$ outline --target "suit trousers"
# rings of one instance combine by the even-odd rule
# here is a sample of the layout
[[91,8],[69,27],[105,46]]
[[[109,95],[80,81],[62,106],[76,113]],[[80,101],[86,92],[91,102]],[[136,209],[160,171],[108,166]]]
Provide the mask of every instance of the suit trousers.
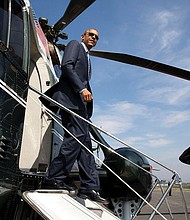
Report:
[[[46,176],[46,180],[54,180],[52,181],[67,183],[69,176],[69,174],[76,160],[78,164],[80,181],[80,189],[94,190],[98,191],[100,187],[99,180],[98,171],[97,173],[96,166],[94,156],[82,146],[69,134],[65,131],[64,139],[58,155],[51,163]],[[72,134],[92,152],[92,145],[90,136],[89,131],[89,125],[81,119],[63,110],[60,110],[62,121],[63,126]],[[86,111],[74,111],[76,113],[84,118],[87,118],[87,114]]]

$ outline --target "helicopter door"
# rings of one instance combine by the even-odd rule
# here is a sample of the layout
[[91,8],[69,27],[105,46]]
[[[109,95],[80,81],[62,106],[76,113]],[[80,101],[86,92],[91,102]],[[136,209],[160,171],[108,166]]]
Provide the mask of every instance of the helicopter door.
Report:
[[[19,161],[19,166],[20,170],[28,172],[45,172],[50,160],[51,153],[52,135],[51,128],[52,130],[52,121],[45,113],[40,100],[39,99],[39,95],[35,93],[29,89],[28,92],[27,99],[23,132],[22,139],[20,156]],[[47,54],[42,54],[46,43],[44,40],[44,44],[39,44],[41,43],[40,39],[36,30],[34,19],[31,11],[29,24],[30,26],[30,39],[29,37],[30,45],[30,68],[29,74],[30,76],[29,81],[29,85],[39,91],[45,91],[50,88],[53,80],[53,73],[48,61]]]

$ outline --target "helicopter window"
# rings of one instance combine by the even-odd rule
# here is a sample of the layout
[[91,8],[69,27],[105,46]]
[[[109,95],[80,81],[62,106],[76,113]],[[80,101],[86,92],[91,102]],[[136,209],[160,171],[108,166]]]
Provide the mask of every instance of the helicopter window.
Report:
[[12,53],[11,54],[16,61],[17,61],[19,65],[22,65],[23,54],[24,36],[23,18],[22,15],[22,8],[17,1],[12,1],[11,16],[11,22],[10,41],[10,48],[12,49]]
[[1,0],[0,3],[0,40],[4,42],[10,49],[10,54],[19,65],[22,65],[23,55],[24,35],[23,17],[22,12],[22,8],[18,0],[11,1],[11,18],[10,27],[9,24],[9,1],[5,0],[3,1]]
[[1,20],[0,25],[0,40],[4,42],[5,44],[7,40],[7,33],[8,29],[7,31],[8,25],[8,1],[0,1],[0,22]]

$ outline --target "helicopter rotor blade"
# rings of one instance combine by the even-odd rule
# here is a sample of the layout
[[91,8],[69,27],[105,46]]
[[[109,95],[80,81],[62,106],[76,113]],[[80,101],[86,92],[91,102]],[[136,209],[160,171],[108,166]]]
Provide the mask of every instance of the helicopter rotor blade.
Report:
[[55,29],[60,31],[61,30],[62,30],[69,24],[78,16],[94,2],[96,1],[94,0],[71,0],[63,16],[58,20],[54,26]]
[[90,55],[97,57],[103,58],[120,62],[124,63],[141,67],[164,73],[187,80],[190,80],[190,71],[189,71],[175,67],[165,64],[139,57],[127,54],[117,53],[113,52],[101,51],[90,51]]

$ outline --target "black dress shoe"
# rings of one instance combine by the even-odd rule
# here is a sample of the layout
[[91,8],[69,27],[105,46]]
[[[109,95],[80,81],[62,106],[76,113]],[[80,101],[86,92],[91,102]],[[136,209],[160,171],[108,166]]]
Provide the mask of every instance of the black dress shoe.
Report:
[[75,191],[74,187],[72,187],[62,182],[58,183],[60,182],[55,182],[52,184],[51,182],[51,184],[48,182],[44,181],[41,186],[41,189],[53,189],[62,190],[66,190],[70,192],[73,191]]
[[104,204],[108,204],[109,202],[105,199],[101,197],[99,193],[94,190],[80,190],[78,194],[77,195],[78,197],[83,199],[87,199],[87,198],[93,201]]

